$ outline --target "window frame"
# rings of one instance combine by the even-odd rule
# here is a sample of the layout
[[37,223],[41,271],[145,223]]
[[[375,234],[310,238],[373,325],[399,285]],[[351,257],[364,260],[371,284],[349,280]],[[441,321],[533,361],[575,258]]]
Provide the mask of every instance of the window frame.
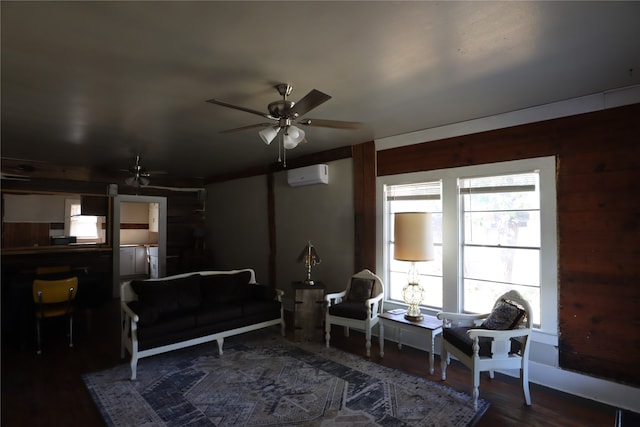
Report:
[[[387,206],[384,189],[386,185],[398,185],[441,180],[442,186],[443,229],[443,267],[443,311],[462,312],[463,306],[463,295],[461,251],[462,236],[461,225],[462,218],[458,188],[458,178],[491,175],[499,175],[524,172],[536,170],[540,171],[541,236],[540,273],[540,326],[533,329],[532,340],[553,345],[558,344],[558,293],[556,197],[556,156],[549,156],[527,159],[418,172],[377,177],[376,181],[377,227],[376,249],[377,269],[387,287],[389,282],[389,247],[387,243],[390,239]],[[433,315],[437,312],[422,306],[422,312]],[[387,307],[393,307],[397,302],[385,300]],[[386,288],[385,295],[390,292]]]

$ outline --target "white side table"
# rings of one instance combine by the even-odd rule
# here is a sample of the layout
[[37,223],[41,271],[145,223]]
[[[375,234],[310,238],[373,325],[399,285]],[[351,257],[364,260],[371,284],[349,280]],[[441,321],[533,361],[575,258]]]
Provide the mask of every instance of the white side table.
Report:
[[404,318],[404,313],[396,314],[389,312],[385,312],[380,315],[379,330],[379,335],[380,357],[384,357],[384,331],[385,327],[394,327],[398,332],[398,348],[402,349],[402,333],[405,332],[413,333],[426,338],[427,342],[430,346],[429,355],[429,373],[434,374],[434,363],[435,337],[442,332],[442,321],[433,316],[424,315],[424,318],[420,321],[410,321]]

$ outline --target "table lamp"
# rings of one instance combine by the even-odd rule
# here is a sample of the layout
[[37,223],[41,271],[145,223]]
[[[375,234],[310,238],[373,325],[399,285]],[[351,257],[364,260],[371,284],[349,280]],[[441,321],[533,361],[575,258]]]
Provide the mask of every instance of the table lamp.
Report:
[[307,276],[305,281],[304,279],[304,285],[314,285],[314,282],[311,278],[311,272],[313,267],[322,262],[314,246],[313,246],[309,240],[305,247],[297,258],[297,262],[304,262],[305,266],[307,270]]
[[404,213],[396,213],[394,220],[394,259],[402,261],[409,261],[410,265],[407,279],[407,283],[402,292],[404,301],[409,305],[404,317],[411,321],[419,321],[423,319],[419,306],[423,299],[424,289],[420,284],[416,262],[428,261],[434,259],[433,248],[433,239],[431,231],[431,213],[421,212],[408,212]]

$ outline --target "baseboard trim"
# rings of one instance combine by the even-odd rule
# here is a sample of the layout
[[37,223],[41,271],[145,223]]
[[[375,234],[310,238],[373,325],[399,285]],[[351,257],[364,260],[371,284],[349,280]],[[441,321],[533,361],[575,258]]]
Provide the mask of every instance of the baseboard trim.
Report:
[[619,408],[630,410],[636,412],[640,412],[640,388],[630,386],[593,377],[530,361],[529,364],[529,372],[530,382],[554,389],[563,392],[610,405]]
[[[537,362],[529,361],[529,379],[531,383],[550,388],[564,393],[591,400],[618,408],[640,412],[640,388],[630,386],[566,370]],[[403,335],[403,344],[424,351],[428,351],[423,342],[412,334]],[[392,327],[388,333],[385,329],[385,341],[398,342]],[[520,372],[504,370],[499,372],[508,376],[518,378]],[[440,342],[437,338],[435,354],[440,354]],[[435,368],[439,370],[439,363],[436,363]]]

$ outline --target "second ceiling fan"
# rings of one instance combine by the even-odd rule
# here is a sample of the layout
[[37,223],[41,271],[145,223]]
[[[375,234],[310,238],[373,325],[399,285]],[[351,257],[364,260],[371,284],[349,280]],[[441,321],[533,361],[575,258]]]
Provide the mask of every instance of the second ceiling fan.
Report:
[[275,86],[282,99],[268,104],[268,113],[235,105],[215,99],[211,99],[206,102],[250,113],[271,120],[269,123],[260,123],[224,131],[221,133],[228,133],[242,131],[255,128],[264,128],[259,133],[262,140],[268,145],[280,134],[282,135],[282,146],[286,150],[295,148],[299,144],[305,142],[305,132],[295,124],[340,129],[358,129],[362,124],[357,122],[317,119],[307,118],[303,119],[299,118],[330,99],[330,96],[314,89],[296,103],[287,99],[293,89],[291,85],[283,83]]

